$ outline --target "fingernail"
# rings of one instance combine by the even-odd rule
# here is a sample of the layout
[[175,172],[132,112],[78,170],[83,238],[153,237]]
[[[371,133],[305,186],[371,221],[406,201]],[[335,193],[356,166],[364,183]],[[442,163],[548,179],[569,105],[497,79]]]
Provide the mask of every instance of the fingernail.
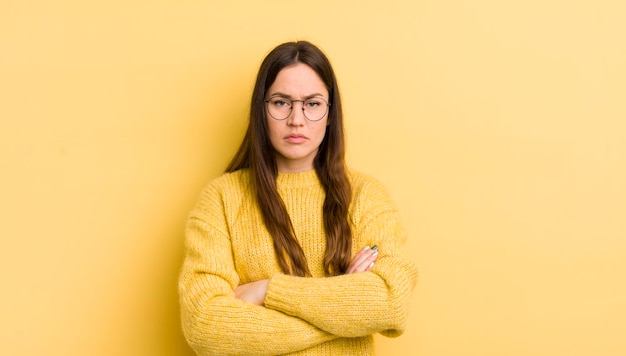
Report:
[[372,256],[374,256],[378,255],[378,251],[376,251],[372,253]]
[[374,266],[374,262],[372,262],[371,264],[370,262],[369,268],[372,268]]
[[369,250],[370,248],[369,244],[368,246],[367,246],[362,250],[366,251],[364,250]]
[[373,247],[370,249],[375,250],[379,247],[377,245],[373,245],[375,246],[371,246]]

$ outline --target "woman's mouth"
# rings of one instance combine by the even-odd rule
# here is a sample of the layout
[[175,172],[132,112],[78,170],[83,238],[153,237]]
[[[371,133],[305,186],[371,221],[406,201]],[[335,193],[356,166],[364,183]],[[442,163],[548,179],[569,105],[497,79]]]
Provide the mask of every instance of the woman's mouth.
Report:
[[285,141],[289,142],[290,143],[296,144],[305,142],[307,139],[307,137],[303,135],[299,134],[291,134],[284,137]]

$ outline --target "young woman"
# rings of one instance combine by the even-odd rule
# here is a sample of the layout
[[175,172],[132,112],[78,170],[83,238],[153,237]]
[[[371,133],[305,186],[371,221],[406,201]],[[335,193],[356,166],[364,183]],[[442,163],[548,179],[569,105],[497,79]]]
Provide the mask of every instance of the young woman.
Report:
[[190,215],[186,233],[186,255],[179,282],[183,329],[188,342],[199,355],[257,354],[262,355],[291,354],[296,355],[373,355],[373,334],[378,333],[391,337],[399,336],[405,328],[411,292],[417,280],[417,269],[402,253],[406,237],[396,209],[387,192],[375,179],[346,169],[341,103],[335,75],[326,56],[310,42],[301,41],[281,44],[270,52],[261,65],[252,96],[249,126],[239,149],[224,175],[214,180],[204,189],[195,208]]

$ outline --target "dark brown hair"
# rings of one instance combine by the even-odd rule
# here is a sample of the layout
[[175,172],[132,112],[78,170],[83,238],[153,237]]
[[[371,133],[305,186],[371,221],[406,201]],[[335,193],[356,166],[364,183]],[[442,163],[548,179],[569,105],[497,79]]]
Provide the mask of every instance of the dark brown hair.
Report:
[[265,58],[259,70],[252,96],[250,114],[248,127],[242,143],[225,171],[230,172],[246,168],[250,171],[251,183],[267,229],[273,238],[275,252],[279,263],[284,273],[299,276],[310,276],[305,255],[295,236],[292,223],[283,201],[277,191],[276,180],[278,172],[275,157],[275,151],[270,141],[264,100],[267,91],[283,68],[299,63],[306,64],[317,73],[328,89],[330,105],[325,136],[314,160],[314,167],[326,194],[323,210],[324,226],[327,238],[324,265],[326,275],[330,276],[343,274],[347,270],[351,257],[352,234],[348,221],[348,210],[351,197],[351,190],[345,165],[345,144],[341,102],[336,77],[328,59],[319,48],[306,41],[284,43],[273,49]]

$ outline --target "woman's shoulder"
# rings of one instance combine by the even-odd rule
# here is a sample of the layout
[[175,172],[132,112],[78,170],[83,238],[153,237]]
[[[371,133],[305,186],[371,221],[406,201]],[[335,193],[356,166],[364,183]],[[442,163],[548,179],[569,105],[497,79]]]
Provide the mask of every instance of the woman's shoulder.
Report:
[[241,169],[231,172],[225,172],[209,181],[208,185],[218,187],[229,187],[244,186],[248,184],[249,180],[249,176],[248,169]]
[[352,190],[352,200],[350,209],[353,221],[357,226],[362,223],[383,212],[394,211],[396,210],[395,204],[388,191],[381,181],[369,174],[350,169],[348,174]]
[[352,191],[352,204],[354,208],[358,210],[367,206],[394,206],[393,200],[385,185],[378,179],[371,175],[357,170],[349,169],[348,174]]
[[224,173],[219,176],[212,179],[206,184],[200,193],[193,210],[193,214],[198,217],[207,221],[214,220],[216,216],[224,216],[224,211],[228,210],[232,211],[236,210],[243,200],[250,198],[250,188],[247,182],[249,181],[247,172],[243,170],[239,170],[234,172]]
[[348,176],[353,192],[356,194],[363,191],[374,190],[381,190],[385,191],[386,189],[382,183],[378,179],[371,175],[354,169],[348,169]]
[[220,196],[220,197],[247,194],[250,190],[248,169],[242,169],[232,172],[226,172],[210,180],[205,186],[201,194],[201,198],[206,198]]

